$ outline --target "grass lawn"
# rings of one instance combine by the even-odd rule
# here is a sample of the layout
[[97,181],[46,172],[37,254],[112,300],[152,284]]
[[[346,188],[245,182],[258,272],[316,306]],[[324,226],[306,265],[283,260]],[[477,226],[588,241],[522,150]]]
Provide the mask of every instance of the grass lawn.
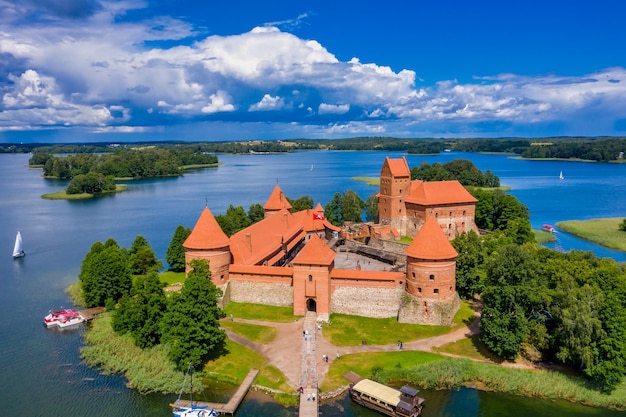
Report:
[[[289,393],[293,391],[283,373],[272,365],[268,364],[263,356],[254,351],[227,339],[226,344],[227,354],[207,363],[204,368],[204,372],[207,374],[209,379],[228,382],[237,385],[241,383],[250,370],[254,368],[260,371],[254,383],[258,385],[282,392]],[[277,400],[286,405],[293,405],[297,403],[297,397],[294,395],[279,396]]]
[[182,284],[185,280],[185,272],[184,272],[165,271],[158,275],[160,280],[168,285],[169,285],[180,282]]
[[271,306],[248,303],[239,303],[231,302],[223,309],[228,318],[231,314],[233,317],[245,319],[275,322],[291,322],[299,319],[299,317],[293,315],[293,307]]
[[374,369],[381,368],[383,369],[412,366],[442,360],[442,356],[433,353],[414,351],[395,352],[359,353],[344,355],[339,358],[334,360],[320,388],[322,392],[328,392],[346,385],[350,382],[342,376],[351,370],[363,377],[370,377]]
[[348,346],[361,345],[363,340],[372,345],[382,345],[396,343],[399,339],[406,342],[440,335],[445,334],[456,328],[469,323],[473,320],[474,314],[470,304],[462,301],[461,308],[455,316],[452,326],[437,326],[399,323],[395,317],[382,319],[371,318],[338,314],[332,314],[330,323],[323,327],[323,335],[337,346]]
[[466,338],[452,343],[449,343],[438,348],[433,348],[438,352],[446,353],[481,360],[490,361],[496,363],[503,363],[505,360],[491,352],[479,339],[479,335],[475,335],[470,338]]
[[222,319],[220,323],[222,327],[232,331],[254,342],[263,343],[268,343],[274,340],[277,333],[276,328],[272,327],[245,323],[235,322],[230,321],[230,319]]
[[558,222],[556,226],[576,236],[599,244],[606,247],[626,252],[626,232],[620,231],[619,226],[625,218],[602,218],[600,219],[594,219],[583,221],[578,221],[574,220],[570,221]]

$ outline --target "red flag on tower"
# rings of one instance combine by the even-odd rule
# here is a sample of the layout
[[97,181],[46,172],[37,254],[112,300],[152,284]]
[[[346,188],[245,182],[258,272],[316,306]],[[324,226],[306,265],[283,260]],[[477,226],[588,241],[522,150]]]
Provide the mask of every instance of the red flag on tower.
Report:
[[313,213],[313,219],[316,220],[325,220],[325,217],[318,213]]

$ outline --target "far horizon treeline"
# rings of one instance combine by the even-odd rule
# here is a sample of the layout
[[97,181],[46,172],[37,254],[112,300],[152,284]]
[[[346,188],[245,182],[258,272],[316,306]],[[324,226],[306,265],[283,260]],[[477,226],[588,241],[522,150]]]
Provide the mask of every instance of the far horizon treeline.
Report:
[[445,151],[511,153],[525,158],[548,159],[577,159],[601,162],[622,161],[626,147],[626,137],[593,137],[493,138],[404,138],[382,137],[358,137],[342,139],[304,139],[203,142],[199,141],[170,141],[148,142],[51,144],[36,143],[28,144],[0,144],[0,153],[35,153],[39,152],[55,154],[104,153],[116,152],[122,149],[139,149],[149,147],[183,150],[202,153],[223,153],[234,154],[257,153],[285,153],[304,150],[344,150],[367,151],[402,151],[411,154],[438,154]]

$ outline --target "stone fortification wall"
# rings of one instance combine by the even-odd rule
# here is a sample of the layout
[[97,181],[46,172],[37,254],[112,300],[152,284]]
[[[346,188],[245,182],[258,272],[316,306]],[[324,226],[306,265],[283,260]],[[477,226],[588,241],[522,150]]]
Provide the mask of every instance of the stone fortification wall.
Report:
[[403,252],[407,249],[407,245],[396,242],[378,239],[376,238],[370,238],[368,244],[361,243],[353,240],[346,239],[341,250],[347,250],[351,252],[360,254],[364,256],[371,256],[371,257],[393,265],[406,265],[406,256]]
[[377,288],[340,286],[336,287],[331,297],[330,310],[332,313],[336,313],[377,318],[397,317],[398,312],[404,291],[403,286],[400,285],[394,288]]
[[368,245],[374,248],[385,251],[395,253],[393,254],[401,255],[404,261],[406,261],[405,252],[409,245],[407,244],[391,240],[374,238],[370,238]]
[[398,316],[398,322],[402,323],[421,324],[447,326],[451,324],[454,316],[460,307],[460,299],[456,291],[452,296],[445,299],[431,299],[416,297],[406,293],[402,296],[402,301]]
[[293,306],[293,288],[291,284],[282,282],[271,283],[254,281],[236,280],[232,280],[229,284],[229,301],[245,303],[264,304],[278,306]]

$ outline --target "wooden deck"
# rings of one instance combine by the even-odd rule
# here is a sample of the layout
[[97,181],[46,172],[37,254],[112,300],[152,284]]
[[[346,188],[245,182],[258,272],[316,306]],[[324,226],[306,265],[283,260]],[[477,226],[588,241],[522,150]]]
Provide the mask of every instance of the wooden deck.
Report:
[[[227,403],[212,403],[208,402],[194,401],[194,406],[205,406],[210,409],[213,409],[221,414],[229,414],[233,415],[248,392],[259,371],[256,369],[252,369],[244,379],[244,380],[235,393]],[[190,407],[190,400],[181,400],[176,404],[185,407]]]

